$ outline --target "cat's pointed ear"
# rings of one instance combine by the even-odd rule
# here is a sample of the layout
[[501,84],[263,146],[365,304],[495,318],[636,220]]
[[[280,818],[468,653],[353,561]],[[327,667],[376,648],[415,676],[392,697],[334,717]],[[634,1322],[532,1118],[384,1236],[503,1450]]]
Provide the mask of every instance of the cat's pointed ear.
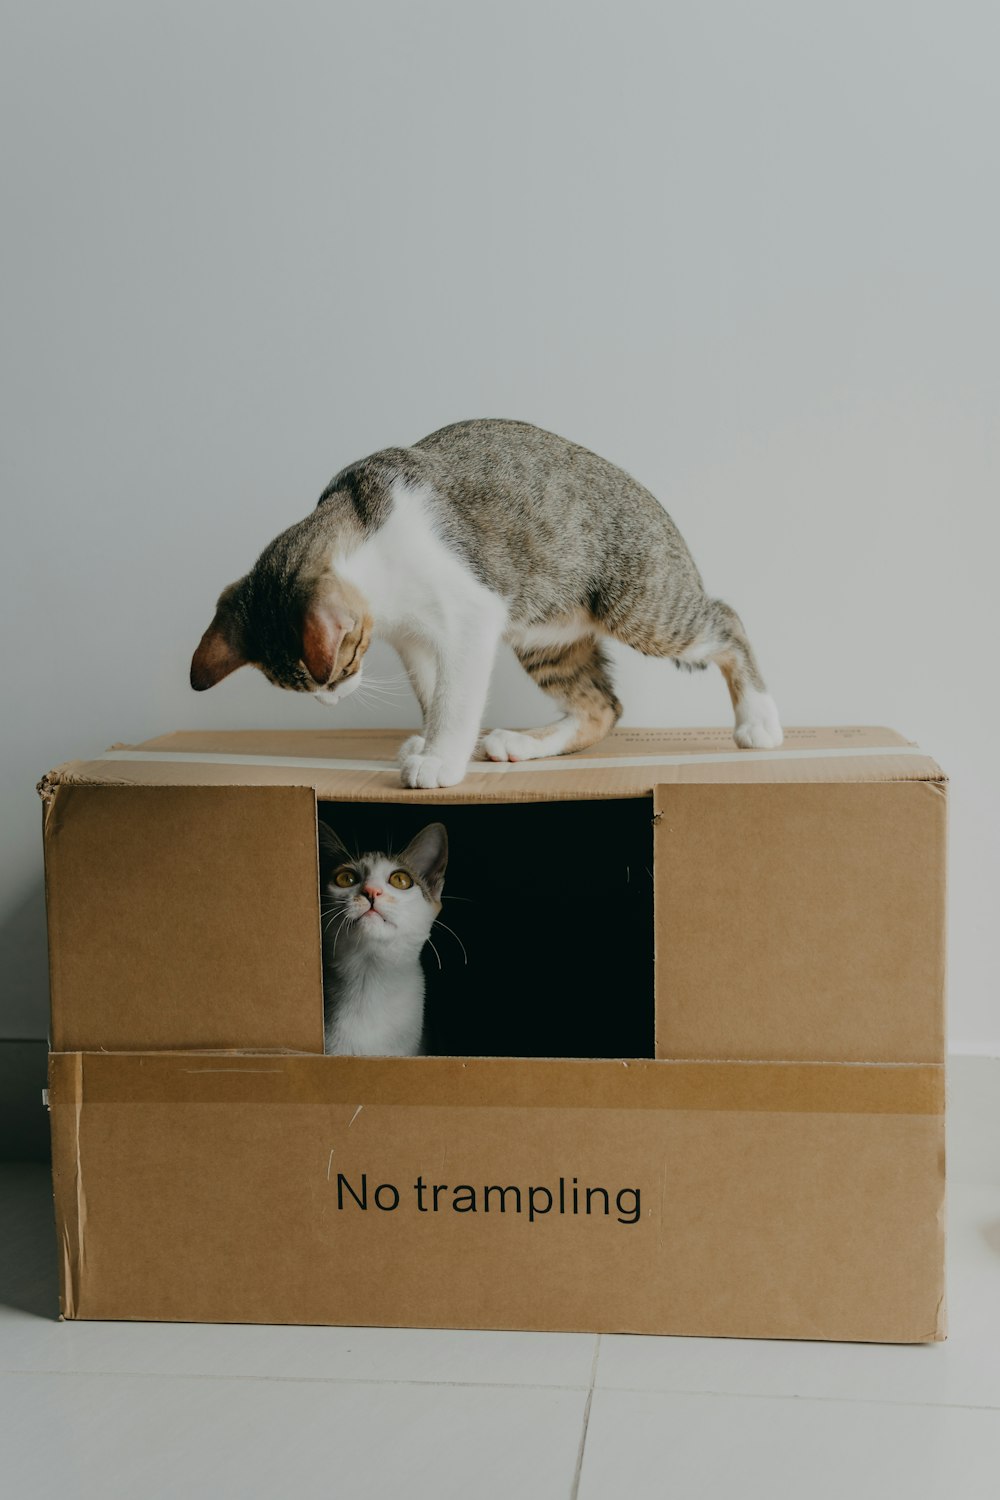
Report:
[[350,861],[349,851],[331,827],[322,820],[318,820],[318,840],[320,863],[321,869],[325,871]]
[[331,680],[342,641],[354,622],[344,618],[342,612],[330,607],[327,603],[317,600],[307,607],[302,620],[302,660],[313,680],[320,686],[325,686]]
[[198,692],[212,687],[248,662],[239,639],[238,629],[230,611],[220,606],[196,649],[191,662],[190,675],[191,687]]
[[448,855],[448,841],[446,827],[440,823],[433,823],[421,830],[402,853],[401,861],[425,882],[435,900],[440,901]]

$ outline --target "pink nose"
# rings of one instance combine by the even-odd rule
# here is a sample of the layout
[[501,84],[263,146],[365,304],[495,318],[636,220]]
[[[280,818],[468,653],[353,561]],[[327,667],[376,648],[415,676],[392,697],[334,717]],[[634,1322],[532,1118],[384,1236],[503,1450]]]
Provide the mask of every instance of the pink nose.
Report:
[[365,883],[363,887],[363,892],[369,897],[372,902],[383,893],[383,888],[377,886],[371,883]]

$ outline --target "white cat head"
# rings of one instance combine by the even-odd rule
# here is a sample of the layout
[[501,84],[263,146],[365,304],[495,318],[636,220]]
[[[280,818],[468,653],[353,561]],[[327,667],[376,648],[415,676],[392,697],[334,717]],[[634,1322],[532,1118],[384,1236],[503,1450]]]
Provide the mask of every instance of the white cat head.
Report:
[[376,851],[352,856],[333,830],[321,820],[319,830],[322,914],[325,950],[329,961],[355,954],[397,951],[408,955],[423,948],[440,909],[448,851],[446,828],[438,822],[425,827],[398,856]]

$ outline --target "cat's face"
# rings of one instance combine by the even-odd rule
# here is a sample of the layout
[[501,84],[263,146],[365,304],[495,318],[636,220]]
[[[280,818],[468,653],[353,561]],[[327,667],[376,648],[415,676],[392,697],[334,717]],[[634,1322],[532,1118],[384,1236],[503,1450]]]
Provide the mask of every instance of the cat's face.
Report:
[[408,953],[420,952],[440,911],[447,856],[447,833],[442,823],[427,825],[397,857],[380,851],[352,855],[329,826],[320,821],[319,830],[322,917],[326,955],[343,958],[393,945]]
[[308,585],[283,577],[268,561],[266,553],[253,570],[222,593],[213,619],[193,656],[190,683],[198,691],[211,687],[245,664],[255,665],[277,687],[313,694],[323,703],[338,703],[361,684],[364,656],[371,638],[372,622],[365,599],[354,587],[328,573]]

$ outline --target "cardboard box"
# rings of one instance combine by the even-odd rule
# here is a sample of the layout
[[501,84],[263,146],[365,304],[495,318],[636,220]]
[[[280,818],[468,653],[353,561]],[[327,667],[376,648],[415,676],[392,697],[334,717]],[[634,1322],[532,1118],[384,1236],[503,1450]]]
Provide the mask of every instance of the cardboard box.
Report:
[[[737,752],[723,731],[619,731],[585,755],[514,766],[483,765],[447,792],[404,791],[392,767],[397,732],[177,734],[59,768],[43,780],[52,998],[50,1095],[65,1317],[559,1329],[913,1342],[943,1338],[945,779],[932,760],[888,729],[791,730],[781,751]],[[436,1057],[393,1059],[323,1057],[316,816],[377,848],[438,817],[450,827],[446,919],[463,941],[429,971],[428,1022]]]

